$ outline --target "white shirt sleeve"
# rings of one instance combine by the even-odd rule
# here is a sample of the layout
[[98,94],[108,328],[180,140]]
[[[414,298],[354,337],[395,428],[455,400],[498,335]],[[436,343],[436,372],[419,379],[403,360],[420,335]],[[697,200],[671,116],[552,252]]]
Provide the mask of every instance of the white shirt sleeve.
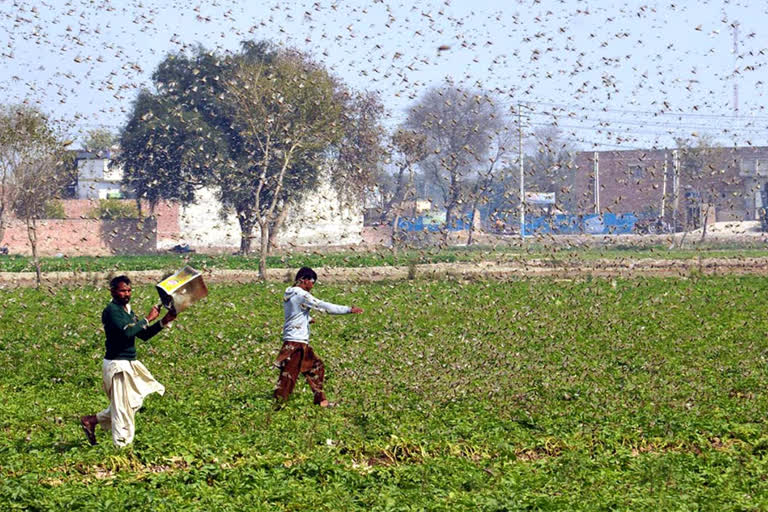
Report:
[[351,307],[348,306],[338,305],[320,300],[316,298],[307,291],[303,296],[303,306],[314,309],[326,312],[330,314],[347,314],[351,312]]

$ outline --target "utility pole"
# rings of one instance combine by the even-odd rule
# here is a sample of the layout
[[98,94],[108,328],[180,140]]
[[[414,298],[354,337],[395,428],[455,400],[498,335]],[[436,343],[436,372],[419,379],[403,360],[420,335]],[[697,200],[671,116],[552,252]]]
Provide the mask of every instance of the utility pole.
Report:
[[673,232],[677,232],[677,223],[679,204],[679,189],[680,167],[679,150],[673,150],[673,178],[672,182],[673,194]]
[[660,211],[660,218],[663,226],[664,225],[665,211],[666,190],[667,186],[667,154],[665,151],[663,165],[662,184],[661,206]]
[[761,195],[762,188],[759,181],[760,165],[759,159],[756,158],[755,163],[755,171],[754,173],[757,190],[754,194],[754,220],[760,220],[760,209],[768,207],[768,205],[764,205],[762,201],[762,193]]
[[525,229],[524,225],[525,219],[525,209],[524,174],[524,163],[523,140],[522,113],[522,108],[521,103],[518,103],[518,117],[519,139],[519,161],[520,183],[520,229],[521,239],[525,238]]
[[599,155],[596,150],[593,155],[594,197],[594,213],[600,215],[600,190],[599,167]]
[[738,57],[739,59],[738,50],[738,41],[739,23],[735,22],[733,25],[734,34],[733,32],[733,38],[734,68],[733,100],[734,104],[734,115],[737,116],[739,115],[739,108],[738,85]]

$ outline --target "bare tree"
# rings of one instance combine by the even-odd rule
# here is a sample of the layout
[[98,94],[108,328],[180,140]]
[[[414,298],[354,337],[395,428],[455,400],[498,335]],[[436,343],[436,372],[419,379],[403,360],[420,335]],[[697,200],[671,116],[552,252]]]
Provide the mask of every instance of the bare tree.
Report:
[[702,227],[701,242],[706,237],[707,229],[706,221],[711,208],[722,206],[728,209],[732,209],[733,194],[721,194],[725,190],[729,192],[738,191],[734,184],[723,181],[721,171],[728,167],[738,165],[727,149],[720,146],[709,136],[703,135],[694,140],[676,138],[679,153],[680,171],[680,185],[686,196],[683,201],[686,215],[683,216],[683,227],[685,232]]
[[326,71],[310,62],[305,56],[296,52],[283,52],[273,60],[257,62],[245,61],[239,64],[227,85],[234,110],[233,119],[242,137],[250,158],[225,172],[219,183],[223,202],[235,209],[242,230],[241,253],[249,254],[254,229],[258,224],[260,231],[260,254],[259,271],[261,278],[265,278],[270,226],[274,227],[283,207],[298,200],[302,191],[308,188],[306,169],[317,168],[318,163],[324,156],[323,151],[342,138],[341,114],[343,105],[336,95],[336,84]]
[[152,206],[161,198],[191,203],[202,188],[214,189],[224,211],[235,213],[241,232],[240,254],[249,255],[260,230],[260,272],[264,276],[266,256],[291,209],[330,174],[330,182],[339,198],[359,197],[357,191],[371,180],[370,173],[375,172],[382,106],[373,94],[354,94],[325,68],[297,50],[277,47],[269,42],[243,41],[241,52],[222,54],[197,47],[190,53],[170,54],[157,68],[152,77],[154,89],[140,92],[128,123],[121,133],[119,161],[125,170],[125,184]]
[[0,113],[0,180],[2,184],[0,214],[3,219],[8,209],[26,224],[28,238],[36,271],[37,283],[41,284],[41,272],[38,254],[37,221],[45,216],[47,203],[58,198],[70,178],[65,162],[66,156],[64,149],[67,143],[62,141],[56,134],[45,116],[38,111],[24,106],[11,106],[3,109]]
[[378,95],[368,92],[354,94],[342,89],[339,100],[344,106],[341,119],[342,126],[341,137],[337,143],[332,146],[331,157],[328,162],[331,173],[331,183],[343,200],[356,200],[376,184],[383,171],[381,167],[388,151],[384,144],[385,138],[385,131],[381,123],[384,112],[384,108]]
[[495,182],[504,183],[504,173],[508,166],[508,157],[514,154],[516,147],[516,134],[506,126],[493,135],[494,141],[484,169],[479,169],[470,198],[472,220],[470,224],[467,242],[467,246],[472,245],[475,221],[474,216],[483,202],[487,203],[491,195],[491,190]]
[[2,241],[5,231],[7,213],[9,209],[11,187],[14,170],[20,165],[24,158],[24,141],[22,135],[24,131],[18,128],[26,119],[19,107],[4,107],[0,112],[0,241]]
[[396,169],[393,179],[393,189],[382,213],[382,219],[386,220],[394,212],[391,243],[394,251],[397,244],[397,238],[398,226],[403,204],[410,199],[415,200],[416,196],[414,188],[414,165],[426,156],[426,137],[422,134],[400,128],[392,137],[392,146]]
[[441,190],[442,200],[446,210],[446,227],[451,225],[459,218],[466,193],[467,182],[486,159],[494,134],[502,129],[501,110],[489,95],[483,92],[473,91],[449,86],[431,89],[409,110],[406,124],[408,128],[427,137],[427,154],[419,163],[426,176]]

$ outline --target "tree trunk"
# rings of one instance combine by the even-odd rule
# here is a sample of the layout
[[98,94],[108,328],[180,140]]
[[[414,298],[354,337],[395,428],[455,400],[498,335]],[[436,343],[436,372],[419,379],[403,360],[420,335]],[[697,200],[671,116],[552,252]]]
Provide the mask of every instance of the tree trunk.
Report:
[[255,222],[246,217],[246,215],[242,212],[238,212],[238,219],[241,230],[241,239],[240,248],[238,254],[245,256],[250,256],[253,237],[253,229],[255,226]]
[[141,199],[137,196],[136,201],[137,211],[136,226],[139,231],[143,231],[144,225],[144,219],[142,206]]
[[241,229],[241,241],[239,251],[238,249],[238,254],[242,256],[247,256],[250,254],[251,244],[251,237],[245,233],[244,234]]
[[0,179],[0,245],[4,237],[6,226],[6,209],[10,212],[7,182],[7,175],[3,170],[2,175],[2,179]]
[[448,244],[450,230],[451,232],[450,227],[454,220],[454,206],[453,201],[446,206],[446,210],[445,225],[443,226],[442,239],[443,245],[447,246]]
[[476,205],[473,205],[472,214],[468,231],[467,246],[471,246],[473,242],[474,223],[475,219],[474,218],[474,214],[476,210]]
[[451,181],[448,196],[449,200],[446,206],[446,218],[443,239],[444,245],[448,245],[449,236],[452,226],[456,220],[456,210],[459,205],[460,195],[459,183],[455,171],[451,175]]
[[686,223],[681,238],[679,239],[678,248],[682,249],[685,239],[687,236],[689,232],[689,227],[688,223]]
[[5,218],[5,206],[0,201],[0,246],[2,246],[2,243],[6,229]]
[[265,220],[263,220],[259,222],[261,232],[260,235],[260,248],[259,271],[259,279],[266,282],[266,259],[268,250],[269,236],[269,223]]
[[36,222],[34,218],[28,218],[26,221],[28,238],[29,240],[36,272],[36,280],[38,289],[41,285],[41,270],[40,263],[37,252],[37,245]]
[[700,242],[704,242],[707,232],[707,228],[709,216],[709,207],[708,205],[705,209],[702,221],[702,233],[701,237]]
[[467,246],[471,246],[473,242],[473,237],[475,221],[475,214],[478,213],[479,197],[479,189],[476,187],[473,193],[474,200],[472,204],[470,225],[468,232]]
[[400,218],[399,209],[397,214],[396,212],[393,222],[392,228],[391,245],[394,256],[397,252],[397,240],[398,226]]
[[380,222],[386,222],[388,216],[395,206],[396,205],[401,206],[403,201],[406,199],[407,192],[405,190],[405,185],[403,182],[404,173],[408,166],[398,166],[398,172],[395,183],[395,187],[389,200],[384,205],[380,217]]
[[446,207],[445,224],[446,228],[450,226],[454,220],[454,204],[452,201],[446,205]]
[[274,222],[270,223],[268,242],[268,250],[270,254],[272,250],[277,248],[277,237],[283,226],[287,217],[290,208],[289,205],[285,205],[280,212]]

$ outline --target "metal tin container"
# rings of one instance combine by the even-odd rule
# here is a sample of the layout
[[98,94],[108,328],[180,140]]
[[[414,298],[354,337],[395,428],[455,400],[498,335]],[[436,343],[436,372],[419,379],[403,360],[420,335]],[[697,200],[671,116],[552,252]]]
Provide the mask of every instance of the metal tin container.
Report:
[[191,305],[201,299],[207,296],[208,292],[206,285],[203,281],[201,273],[189,266],[185,267],[157,284],[156,287],[162,303],[169,310],[178,313],[186,309]]

